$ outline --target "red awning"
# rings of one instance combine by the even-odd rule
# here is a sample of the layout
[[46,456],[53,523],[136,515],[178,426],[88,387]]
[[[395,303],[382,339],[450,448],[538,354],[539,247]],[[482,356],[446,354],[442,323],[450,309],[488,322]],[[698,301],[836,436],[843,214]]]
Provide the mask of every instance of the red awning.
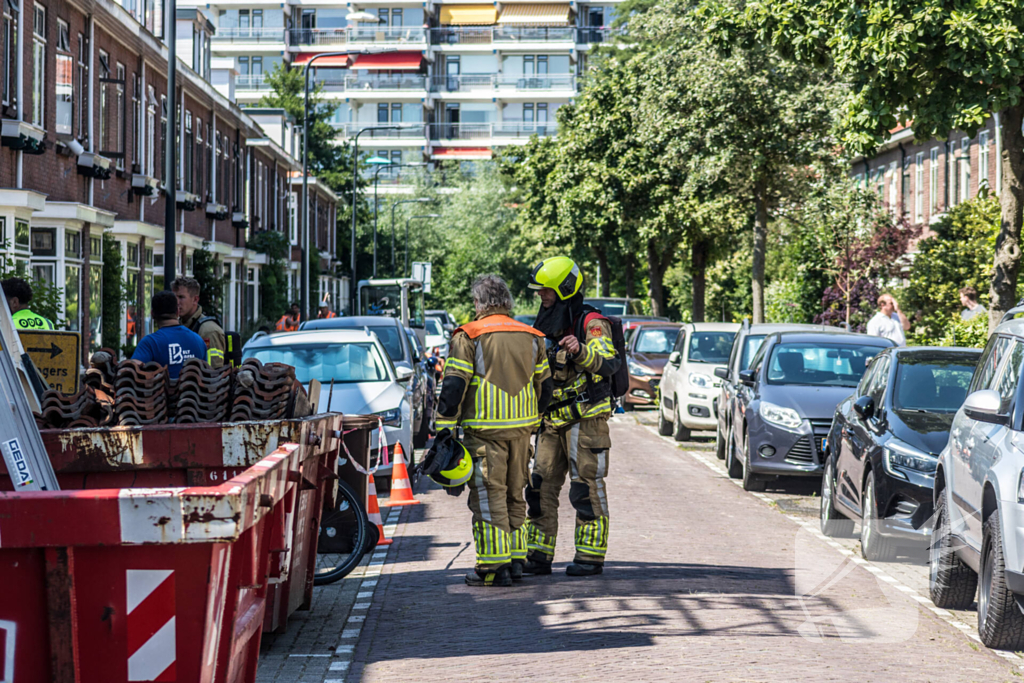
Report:
[[352,68],[357,69],[390,70],[419,70],[423,62],[423,55],[419,52],[389,52],[391,53],[361,54],[357,56]]
[[431,153],[432,159],[460,159],[464,160],[477,159],[488,159],[492,158],[492,152],[490,148],[486,147],[434,147]]
[[[316,60],[313,64],[313,68],[328,67],[336,68],[339,67],[346,67],[350,66],[351,57],[347,55],[342,55],[338,56],[323,57]],[[298,53],[292,62],[292,66],[304,66],[314,57],[321,53]]]

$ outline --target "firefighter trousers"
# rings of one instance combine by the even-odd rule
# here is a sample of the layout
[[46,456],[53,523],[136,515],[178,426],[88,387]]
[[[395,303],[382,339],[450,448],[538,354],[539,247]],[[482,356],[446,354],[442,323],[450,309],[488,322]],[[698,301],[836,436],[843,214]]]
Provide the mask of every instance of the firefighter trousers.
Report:
[[527,552],[526,530],[523,525],[526,517],[526,505],[523,492],[526,485],[531,451],[529,434],[509,440],[493,440],[482,437],[479,432],[466,430],[463,442],[473,458],[473,473],[469,481],[469,507],[473,514],[472,523],[476,552],[476,567],[478,571],[492,571],[509,564],[514,559],[525,560]]
[[570,501],[576,511],[575,536],[575,562],[603,564],[607,549],[609,517],[605,479],[608,474],[610,439],[606,415],[558,428],[545,427],[538,436],[532,476],[526,495],[529,519],[526,523],[529,553],[534,558],[549,562],[553,559],[558,527],[559,495],[568,473],[570,477]]

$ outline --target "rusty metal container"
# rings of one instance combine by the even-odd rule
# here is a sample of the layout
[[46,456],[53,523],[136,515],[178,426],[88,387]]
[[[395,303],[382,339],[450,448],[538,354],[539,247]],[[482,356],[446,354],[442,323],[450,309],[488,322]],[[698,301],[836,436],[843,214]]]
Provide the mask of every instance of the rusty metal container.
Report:
[[287,443],[243,470],[240,474],[211,486],[140,488],[131,487],[0,494],[0,583],[6,590],[0,605],[0,673],[4,680],[25,683],[127,683],[131,681],[194,681],[198,683],[254,683],[270,586],[269,579],[280,548],[292,540],[287,517],[294,516],[303,479],[302,448]]
[[[43,441],[63,490],[218,486],[247,470],[284,443],[297,443],[300,468],[297,491],[284,519],[286,540],[270,548],[269,582],[263,619],[264,631],[283,631],[290,613],[311,606],[319,524],[327,486],[333,479],[341,441],[335,436],[342,424],[341,414],[324,414],[302,419],[214,424],[161,425],[42,431]],[[10,479],[0,462],[0,491],[11,491]]]

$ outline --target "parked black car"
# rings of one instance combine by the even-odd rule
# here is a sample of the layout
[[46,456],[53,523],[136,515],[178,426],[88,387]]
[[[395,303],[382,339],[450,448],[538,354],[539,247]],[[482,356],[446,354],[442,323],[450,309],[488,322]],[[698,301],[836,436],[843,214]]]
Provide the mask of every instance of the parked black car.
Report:
[[736,407],[726,447],[727,468],[731,477],[742,478],[744,490],[764,490],[767,477],[774,475],[816,476],[821,473],[823,464],[822,445],[831,425],[836,406],[858,385],[869,360],[883,350],[894,345],[890,340],[861,334],[818,332],[780,332],[767,337],[753,358],[749,369],[738,372],[740,383],[735,400]]
[[793,331],[830,331],[843,332],[840,328],[821,325],[790,323],[770,323],[750,324],[749,319],[745,319],[734,339],[727,367],[714,369],[715,376],[723,380],[720,394],[716,403],[716,413],[718,424],[716,432],[716,454],[719,460],[726,458],[726,443],[735,414],[735,398],[739,385],[738,373],[749,368],[754,356],[767,336],[776,332]]
[[924,543],[930,538],[934,478],[939,454],[947,443],[952,420],[965,399],[981,349],[920,347],[889,349],[873,358],[855,393],[838,405],[826,445],[826,465],[822,483],[820,523],[822,532],[830,536],[853,534],[854,520],[861,521],[861,553],[867,560],[893,560],[900,544]]

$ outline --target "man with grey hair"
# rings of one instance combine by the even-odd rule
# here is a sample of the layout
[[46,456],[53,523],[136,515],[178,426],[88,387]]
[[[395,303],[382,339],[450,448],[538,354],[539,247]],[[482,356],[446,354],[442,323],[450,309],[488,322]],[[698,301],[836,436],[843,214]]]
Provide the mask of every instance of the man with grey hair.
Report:
[[476,318],[453,332],[437,412],[438,439],[462,426],[464,434],[463,443],[473,458],[473,472],[468,484],[476,558],[476,568],[465,577],[470,586],[510,586],[513,580],[521,580],[527,552],[527,539],[523,525],[527,516],[524,489],[527,482],[531,434],[538,425],[553,390],[543,334],[509,317],[514,302],[506,283],[498,275],[480,275],[472,285]]

